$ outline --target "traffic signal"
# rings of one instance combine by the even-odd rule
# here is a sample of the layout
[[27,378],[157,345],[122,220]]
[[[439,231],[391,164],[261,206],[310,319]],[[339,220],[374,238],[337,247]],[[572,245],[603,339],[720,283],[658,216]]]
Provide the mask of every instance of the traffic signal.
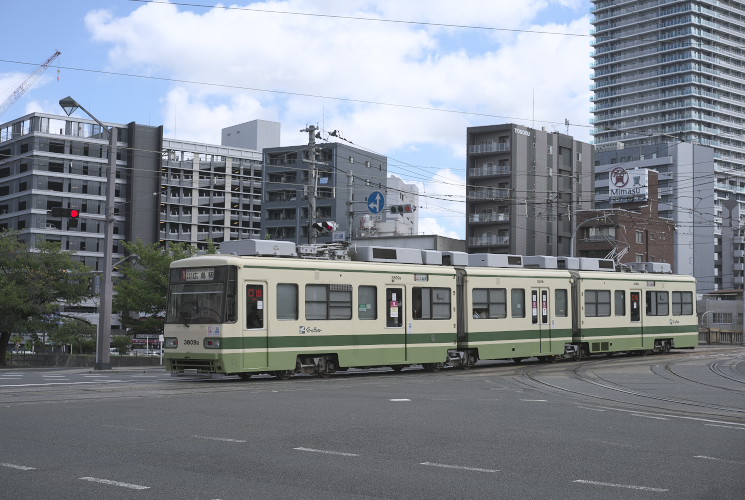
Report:
[[391,206],[390,210],[392,214],[397,214],[402,215],[406,213],[413,213],[416,209],[416,205],[407,204],[405,205],[395,205]]
[[68,218],[68,228],[75,228],[77,227],[80,214],[79,210],[70,208],[56,207],[51,208],[51,216],[54,217]]
[[317,222],[313,224],[313,228],[320,232],[332,232],[338,228],[338,224],[334,221],[323,221],[321,222]]

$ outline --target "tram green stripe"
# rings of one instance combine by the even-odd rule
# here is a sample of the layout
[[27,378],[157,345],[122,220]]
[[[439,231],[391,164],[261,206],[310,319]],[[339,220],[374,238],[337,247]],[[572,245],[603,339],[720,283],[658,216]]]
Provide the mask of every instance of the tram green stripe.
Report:
[[532,330],[506,330],[483,332],[468,332],[466,341],[471,343],[476,342],[501,341],[508,340],[533,340],[537,341],[541,339],[548,340],[548,334],[552,338],[571,338],[572,334],[571,329],[555,329],[542,331],[530,329]]
[[666,325],[664,326],[643,327],[643,332],[637,327],[598,328],[583,328],[581,331],[581,338],[588,339],[595,337],[603,337],[615,335],[640,336],[666,335],[685,334],[697,331],[696,326],[690,325]]
[[313,335],[278,337],[265,337],[261,338],[253,337],[240,338],[232,337],[223,338],[221,346],[224,349],[245,349],[308,348],[342,346],[349,346],[372,347],[380,345],[397,345],[424,346],[431,344],[456,343],[456,336],[454,332],[444,333],[410,334],[359,335]]

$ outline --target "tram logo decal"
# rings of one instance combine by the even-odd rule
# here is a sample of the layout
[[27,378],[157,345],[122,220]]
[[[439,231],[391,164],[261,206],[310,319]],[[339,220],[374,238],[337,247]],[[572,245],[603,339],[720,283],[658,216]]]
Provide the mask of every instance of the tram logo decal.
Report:
[[317,327],[312,327],[300,326],[299,329],[299,334],[314,333],[321,333],[322,331],[323,330]]

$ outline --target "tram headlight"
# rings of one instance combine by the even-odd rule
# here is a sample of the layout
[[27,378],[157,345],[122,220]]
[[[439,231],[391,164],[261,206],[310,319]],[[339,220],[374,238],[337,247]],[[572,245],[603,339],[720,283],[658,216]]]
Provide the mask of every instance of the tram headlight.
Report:
[[221,338],[211,338],[209,337],[204,339],[203,343],[203,347],[207,349],[219,349],[221,344],[220,339]]
[[176,338],[170,337],[166,337],[164,340],[164,347],[167,348],[177,348],[178,346],[178,339]]

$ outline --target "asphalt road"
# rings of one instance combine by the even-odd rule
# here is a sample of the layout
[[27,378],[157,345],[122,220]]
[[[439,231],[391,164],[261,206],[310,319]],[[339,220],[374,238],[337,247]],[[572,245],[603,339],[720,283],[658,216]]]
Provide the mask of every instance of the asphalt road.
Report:
[[353,371],[328,378],[298,377],[284,382],[265,376],[245,382],[233,377],[171,377],[161,369],[111,371],[0,369],[0,495],[4,498],[193,498],[197,499],[372,498],[743,498],[745,476],[745,348],[705,348],[656,356],[597,358],[588,361],[545,364],[530,361],[485,363],[469,371],[451,369],[431,374],[418,369],[396,373],[387,370]]

